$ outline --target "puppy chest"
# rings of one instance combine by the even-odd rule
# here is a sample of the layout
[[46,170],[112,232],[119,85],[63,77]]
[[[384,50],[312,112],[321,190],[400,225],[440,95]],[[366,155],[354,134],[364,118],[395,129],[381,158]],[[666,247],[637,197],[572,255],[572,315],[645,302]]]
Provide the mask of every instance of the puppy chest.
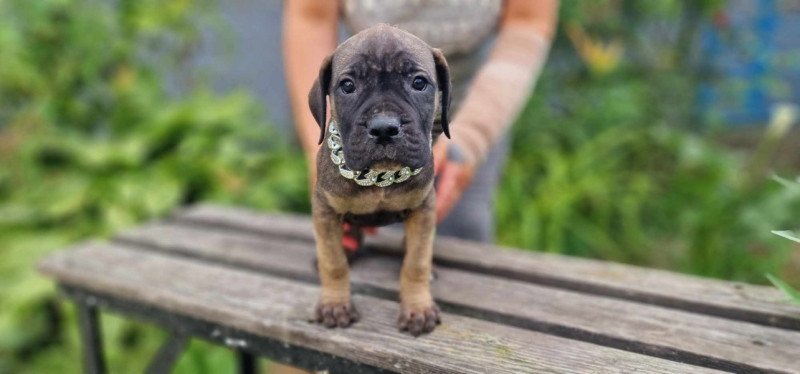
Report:
[[389,225],[395,223],[402,222],[410,215],[411,211],[410,209],[399,211],[379,211],[367,214],[359,214],[347,213],[343,215],[343,221],[354,225],[363,226],[371,226],[376,227]]
[[366,221],[387,224],[402,221],[413,210],[421,206],[430,190],[426,187],[416,190],[400,193],[383,189],[372,189],[358,194],[343,196],[325,192],[329,205],[338,213],[358,224],[367,224]]

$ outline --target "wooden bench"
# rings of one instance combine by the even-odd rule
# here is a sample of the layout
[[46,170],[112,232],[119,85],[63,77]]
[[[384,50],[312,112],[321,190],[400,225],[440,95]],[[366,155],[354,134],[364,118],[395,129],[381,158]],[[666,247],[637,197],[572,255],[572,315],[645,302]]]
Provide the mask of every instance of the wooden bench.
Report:
[[151,364],[149,372],[168,372],[188,338],[199,338],[231,347],[239,354],[241,372],[253,372],[255,355],[313,370],[348,373],[385,372],[433,373],[640,372],[800,372],[800,310],[772,288],[720,281],[624,265],[507,249],[448,238],[437,238],[434,252],[438,275],[431,288],[443,312],[443,324],[432,334],[415,338],[397,331],[395,323],[399,310],[397,296],[401,233],[383,229],[367,242],[373,253],[353,265],[354,301],[363,319],[348,329],[328,329],[309,322],[319,289],[312,266],[314,247],[310,218],[301,216],[273,215],[213,206],[197,206],[181,211],[170,218],[122,233],[110,242],[89,242],[43,259],[39,270],[59,283],[62,293],[77,303],[85,348],[84,359],[87,372],[104,372],[97,315],[99,309],[154,323],[173,333]]

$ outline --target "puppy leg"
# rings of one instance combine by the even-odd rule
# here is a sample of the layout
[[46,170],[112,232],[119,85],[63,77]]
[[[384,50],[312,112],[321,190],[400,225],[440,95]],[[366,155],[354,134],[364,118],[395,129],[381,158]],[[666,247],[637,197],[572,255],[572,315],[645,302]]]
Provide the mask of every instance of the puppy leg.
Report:
[[327,327],[346,327],[358,320],[358,314],[351,302],[350,293],[349,268],[346,256],[341,244],[343,233],[342,224],[339,217],[324,201],[322,197],[316,195],[312,202],[312,215],[315,231],[318,273],[321,281],[321,295],[315,311],[316,321],[323,324]]
[[405,221],[405,243],[406,251],[401,272],[400,283],[401,312],[398,322],[399,330],[408,331],[415,336],[433,331],[436,325],[440,323],[439,309],[434,302],[430,292],[430,284],[432,264],[432,248],[436,222],[434,202],[435,194],[432,190],[421,207],[413,211]]

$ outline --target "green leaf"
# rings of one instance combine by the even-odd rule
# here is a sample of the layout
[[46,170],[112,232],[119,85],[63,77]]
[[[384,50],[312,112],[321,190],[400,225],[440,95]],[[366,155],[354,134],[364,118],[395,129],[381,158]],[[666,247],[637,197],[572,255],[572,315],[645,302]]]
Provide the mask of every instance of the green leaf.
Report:
[[767,273],[766,276],[773,285],[780,290],[794,303],[800,305],[800,292],[781,280],[771,274]]
[[791,231],[785,230],[773,230],[772,233],[785,238],[791,240],[795,242],[800,243],[800,235],[797,234]]
[[797,180],[790,180],[786,178],[781,177],[777,175],[773,175],[772,178],[775,181],[779,183],[784,187],[787,188],[800,189],[800,178],[797,178]]

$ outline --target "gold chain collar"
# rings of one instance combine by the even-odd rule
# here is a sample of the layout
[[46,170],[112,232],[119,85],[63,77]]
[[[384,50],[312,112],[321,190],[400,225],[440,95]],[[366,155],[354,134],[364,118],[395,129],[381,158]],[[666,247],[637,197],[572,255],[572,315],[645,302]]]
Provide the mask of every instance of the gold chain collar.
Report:
[[338,167],[340,175],[347,179],[351,179],[361,186],[370,186],[387,187],[394,184],[398,184],[407,180],[412,176],[419,174],[423,168],[419,168],[412,171],[407,165],[397,170],[380,170],[366,169],[359,171],[354,171],[345,165],[341,136],[334,120],[329,123],[329,136],[327,140],[327,145],[331,152],[330,157],[334,164]]

